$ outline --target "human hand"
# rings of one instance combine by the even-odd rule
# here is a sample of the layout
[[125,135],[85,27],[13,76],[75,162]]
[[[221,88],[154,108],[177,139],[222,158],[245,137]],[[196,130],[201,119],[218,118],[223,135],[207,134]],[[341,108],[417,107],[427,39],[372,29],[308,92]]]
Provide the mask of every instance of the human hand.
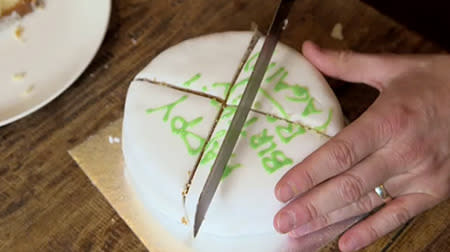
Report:
[[[289,203],[275,216],[274,226],[280,233],[286,233],[295,238],[317,230],[337,222],[366,213],[386,203],[379,211],[353,227],[340,238],[339,246],[342,251],[353,251],[366,246],[408,221],[409,219],[449,198],[450,188],[450,56],[440,55],[401,56],[397,55],[371,55],[348,52],[338,52],[322,49],[309,41],[303,45],[303,53],[307,59],[326,75],[350,82],[365,83],[379,90],[380,95],[364,114],[320,148],[291,170],[280,180],[275,189],[275,194],[280,201]],[[384,202],[373,190],[380,185],[384,186],[393,199]]]

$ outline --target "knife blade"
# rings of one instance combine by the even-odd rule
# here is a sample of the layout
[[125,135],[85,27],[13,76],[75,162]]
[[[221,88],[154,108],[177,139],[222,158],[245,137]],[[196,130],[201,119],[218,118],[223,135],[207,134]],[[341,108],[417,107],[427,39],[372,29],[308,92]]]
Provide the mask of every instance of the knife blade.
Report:
[[215,193],[228,163],[251,108],[275,49],[282,32],[287,27],[287,20],[291,7],[295,0],[281,0],[264,43],[262,49],[244,92],[223,142],[213,166],[212,170],[209,175],[199,199],[195,216],[194,229],[194,238],[196,237]]

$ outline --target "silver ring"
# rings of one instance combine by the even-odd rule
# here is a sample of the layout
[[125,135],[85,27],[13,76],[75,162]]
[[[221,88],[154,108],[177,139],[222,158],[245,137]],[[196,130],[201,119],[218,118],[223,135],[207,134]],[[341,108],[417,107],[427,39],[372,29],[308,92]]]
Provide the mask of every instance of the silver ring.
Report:
[[382,200],[386,202],[387,201],[391,199],[392,198],[385,188],[384,185],[381,185],[379,186],[374,189],[376,193]]

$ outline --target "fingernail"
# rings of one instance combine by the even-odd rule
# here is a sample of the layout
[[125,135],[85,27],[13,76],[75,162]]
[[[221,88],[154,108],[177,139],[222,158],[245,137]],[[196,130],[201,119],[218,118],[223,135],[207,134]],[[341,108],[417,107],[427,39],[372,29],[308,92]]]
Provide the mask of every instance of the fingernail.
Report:
[[295,185],[292,185],[294,184],[288,182],[282,186],[281,185],[277,191],[277,197],[279,201],[285,202],[289,201],[296,196],[299,192]]
[[293,196],[293,192],[290,186],[285,185],[280,187],[279,188],[277,191],[277,197],[279,201],[286,202],[290,200]]
[[311,232],[311,228],[309,224],[305,224],[297,228],[289,233],[289,236],[293,238],[298,238],[306,235],[310,233]]
[[282,233],[287,233],[292,230],[295,226],[295,214],[291,211],[282,211],[277,217],[277,223],[276,221],[277,226],[277,230]]
[[360,249],[361,247],[358,241],[355,239],[351,237],[345,240],[342,245],[343,245],[341,249],[342,249],[342,251],[350,252],[351,251],[356,251]]

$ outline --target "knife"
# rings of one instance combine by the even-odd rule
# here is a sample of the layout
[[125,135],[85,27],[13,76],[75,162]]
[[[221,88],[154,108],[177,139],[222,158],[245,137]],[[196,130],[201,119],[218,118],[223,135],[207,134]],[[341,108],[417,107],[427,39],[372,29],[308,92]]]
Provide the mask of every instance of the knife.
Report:
[[288,22],[287,18],[291,8],[295,0],[281,0],[257,61],[254,70],[251,75],[235,114],[223,142],[213,166],[212,170],[209,175],[199,199],[195,216],[194,229],[194,239],[197,235],[215,193],[228,163],[251,108],[275,49],[282,32],[286,27]]

